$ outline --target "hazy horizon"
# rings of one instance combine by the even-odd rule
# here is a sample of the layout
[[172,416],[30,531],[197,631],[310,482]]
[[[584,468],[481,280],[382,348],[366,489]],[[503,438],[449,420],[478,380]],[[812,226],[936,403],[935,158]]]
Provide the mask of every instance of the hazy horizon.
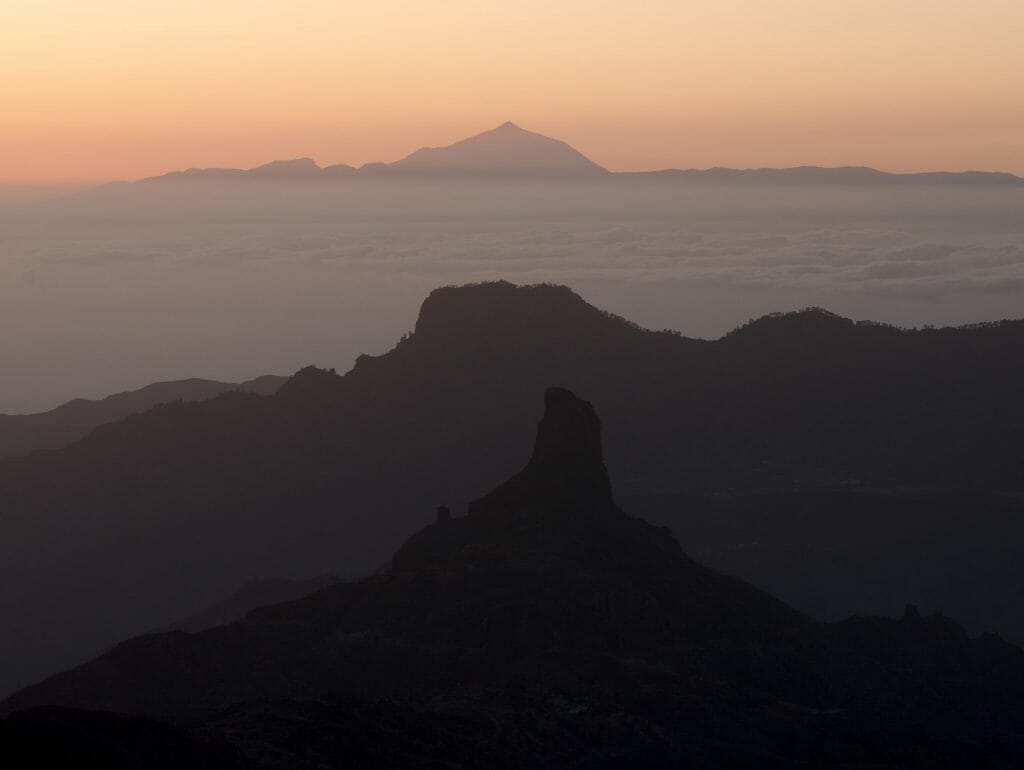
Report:
[[[187,162],[182,165],[152,170],[143,176],[100,176],[79,178],[25,179],[0,179],[0,205],[13,202],[32,202],[92,188],[113,182],[134,182],[192,169],[251,169],[277,162],[309,159],[322,169],[331,166],[349,166],[357,168],[379,164],[392,164],[406,159],[419,151],[443,148],[494,129],[498,124],[483,127],[467,128],[447,140],[434,144],[412,145],[405,151],[390,157],[374,157],[352,160],[335,157],[327,162],[309,153],[299,152],[284,156],[266,156],[251,158],[239,165],[214,160],[203,164]],[[785,169],[810,167],[831,169],[852,168],[868,168],[890,174],[949,173],[978,172],[999,174],[1006,173],[1024,177],[1024,166],[1014,168],[985,167],[976,165],[950,166],[904,165],[882,166],[835,157],[829,162],[816,162],[804,160],[773,164],[749,158],[746,165],[732,165],[717,162],[704,164],[671,163],[613,167],[584,153],[586,157],[612,173],[640,173],[670,170],[706,170],[723,168],[741,170]],[[771,151],[766,149],[766,156],[771,157]]]
[[1011,0],[865,2],[856,7],[788,1],[685,4],[656,0],[640,9],[622,4],[501,2],[425,4],[396,0],[358,7],[315,0],[290,9],[284,21],[278,3],[183,0],[172,8],[111,0],[83,4],[66,0],[13,0],[0,7],[0,66],[8,74],[0,133],[0,183],[87,182],[141,178],[181,167],[250,167],[272,159],[311,156],[326,164],[395,160],[423,146],[441,146],[509,119],[568,141],[611,171],[683,168],[865,165],[895,171],[980,169],[1024,173],[1024,78],[1018,56],[1024,6]]

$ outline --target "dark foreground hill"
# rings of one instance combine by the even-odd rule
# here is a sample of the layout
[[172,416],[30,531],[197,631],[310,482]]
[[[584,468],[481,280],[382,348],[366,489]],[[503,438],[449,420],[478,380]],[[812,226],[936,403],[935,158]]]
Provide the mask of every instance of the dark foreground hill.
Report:
[[266,375],[255,379],[239,383],[221,382],[194,378],[185,380],[155,383],[134,391],[118,393],[102,399],[75,399],[46,412],[14,415],[0,414],[0,458],[22,456],[40,450],[61,448],[78,440],[100,425],[120,420],[131,414],[148,410],[158,404],[176,401],[195,401],[208,399],[228,391],[249,392],[270,395],[288,378]]
[[627,515],[616,505],[602,455],[599,423],[590,405],[564,389],[549,389],[530,461],[521,472],[469,506],[467,515],[453,518],[446,508],[395,553],[390,571],[361,581],[326,587],[305,600],[259,609],[237,624],[197,634],[148,635],[125,643],[93,662],[29,688],[3,703],[4,711],[29,708],[0,722],[0,740],[18,767],[32,767],[84,743],[84,752],[111,766],[165,767],[169,755],[191,766],[310,767],[907,767],[1024,767],[1024,652],[994,637],[972,639],[952,621],[908,612],[903,621],[863,618],[820,626],[746,583],[711,571],[686,557],[669,531]]
[[384,356],[362,356],[345,376],[311,368],[299,372],[271,397],[231,392],[205,402],[167,405],[101,428],[65,450],[0,463],[0,690],[9,691],[99,652],[119,639],[165,625],[220,600],[254,577],[364,574],[382,564],[410,530],[424,523],[424,502],[451,505],[457,512],[508,474],[528,447],[538,408],[532,394],[557,381],[600,402],[607,426],[608,462],[628,510],[673,529],[688,551],[825,618],[852,613],[899,613],[907,602],[962,618],[973,631],[994,630],[1024,641],[1024,574],[1018,569],[1024,550],[1024,443],[1024,322],[1009,322],[973,328],[905,331],[813,311],[762,318],[713,343],[645,330],[598,310],[564,287],[495,284],[436,290],[424,303],[415,331]]

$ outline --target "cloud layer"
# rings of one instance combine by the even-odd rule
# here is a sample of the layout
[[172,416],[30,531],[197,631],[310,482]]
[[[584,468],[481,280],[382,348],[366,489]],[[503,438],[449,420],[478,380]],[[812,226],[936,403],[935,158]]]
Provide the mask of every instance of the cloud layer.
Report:
[[17,333],[0,336],[5,376],[0,382],[0,413],[42,409],[76,396],[98,396],[161,379],[190,376],[240,380],[267,372],[288,373],[310,362],[345,369],[359,352],[380,352],[413,325],[419,303],[435,286],[502,278],[521,284],[546,281],[568,284],[597,305],[653,328],[672,328],[693,336],[715,337],[753,316],[817,304],[845,315],[906,325],[951,324],[1024,316],[1024,219],[1008,207],[996,218],[984,207],[949,206],[950,216],[910,216],[907,207],[855,213],[806,211],[794,204],[776,210],[767,205],[746,218],[726,219],[718,205],[710,216],[685,209],[645,217],[646,208],[577,211],[574,215],[442,218],[417,216],[299,221],[288,217],[215,221],[189,220],[44,222],[0,227],[0,325]]

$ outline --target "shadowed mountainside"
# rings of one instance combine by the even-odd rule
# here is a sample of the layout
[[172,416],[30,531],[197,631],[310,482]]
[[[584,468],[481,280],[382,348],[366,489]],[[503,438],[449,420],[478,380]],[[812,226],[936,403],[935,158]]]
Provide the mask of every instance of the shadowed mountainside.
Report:
[[[443,760],[456,767],[722,767],[869,767],[883,759],[888,766],[1024,766],[1024,652],[993,637],[971,638],[951,620],[908,612],[902,621],[864,618],[820,626],[744,582],[718,574],[687,558],[669,531],[623,513],[615,503],[602,454],[599,422],[590,404],[559,388],[548,389],[530,460],[522,471],[469,506],[467,515],[453,518],[446,508],[395,553],[390,571],[353,583],[328,586],[306,599],[257,610],[237,624],[197,634],[174,633],[139,637],[88,664],[19,693],[1,705],[5,713],[29,707],[0,721],[0,736],[36,760],[82,741],[95,753],[99,736],[123,762],[128,744],[137,767],[147,766],[148,753],[169,750],[196,763],[280,767],[405,767]],[[99,709],[131,715],[96,714],[70,709]],[[397,726],[406,740],[386,740]]]
[[0,414],[0,458],[22,456],[38,450],[55,449],[69,445],[100,425],[120,420],[131,414],[145,411],[159,404],[177,401],[200,401],[231,391],[250,392],[265,395],[273,394],[287,378],[271,375],[266,375],[255,379],[239,383],[220,382],[194,378],[185,380],[155,383],[134,391],[127,391],[99,399],[75,399],[46,412],[20,415]]
[[102,650],[105,645],[208,607],[257,575],[305,578],[328,572],[349,576],[374,569],[422,518],[424,501],[448,504],[456,510],[497,483],[525,452],[537,408],[530,395],[557,381],[601,402],[607,428],[608,461],[629,509],[680,534],[687,550],[825,618],[856,612],[897,613],[907,601],[951,613],[974,630],[996,630],[1024,640],[1019,562],[1024,541],[1020,433],[1024,425],[1024,322],[969,328],[911,331],[854,322],[820,311],[765,317],[713,343],[645,330],[593,308],[566,288],[499,283],[436,290],[424,303],[414,332],[384,356],[363,356],[344,377],[310,367],[296,374],[272,397],[230,392],[204,402],[166,405],[103,427],[64,451],[0,462],[0,611],[7,622],[0,637],[1,690],[20,685]]
[[296,600],[309,595],[322,588],[339,582],[340,578],[328,574],[305,580],[292,580],[284,578],[260,578],[249,581],[227,598],[184,618],[169,624],[160,630],[165,631],[179,630],[193,633],[239,621],[256,608]]

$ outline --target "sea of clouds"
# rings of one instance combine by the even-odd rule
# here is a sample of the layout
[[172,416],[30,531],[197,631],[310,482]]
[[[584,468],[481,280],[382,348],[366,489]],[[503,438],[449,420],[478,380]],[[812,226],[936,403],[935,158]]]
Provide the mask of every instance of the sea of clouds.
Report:
[[345,369],[360,352],[380,353],[414,325],[419,303],[435,286],[498,279],[520,283],[555,282],[569,285],[595,304],[653,328],[672,328],[690,336],[717,337],[752,316],[816,304],[848,316],[912,326],[956,324],[1024,315],[1024,194],[1014,199],[944,200],[942,207],[903,198],[898,207],[862,204],[806,212],[788,197],[775,214],[770,200],[757,207],[756,216],[722,216],[721,208],[692,211],[683,204],[651,217],[635,206],[594,216],[523,215],[498,217],[322,217],[306,222],[286,217],[179,220],[28,217],[0,219],[0,353],[5,375],[0,381],[0,413],[45,409],[74,396],[93,397],[158,380],[194,376],[236,380],[270,372],[286,373],[310,362]]

